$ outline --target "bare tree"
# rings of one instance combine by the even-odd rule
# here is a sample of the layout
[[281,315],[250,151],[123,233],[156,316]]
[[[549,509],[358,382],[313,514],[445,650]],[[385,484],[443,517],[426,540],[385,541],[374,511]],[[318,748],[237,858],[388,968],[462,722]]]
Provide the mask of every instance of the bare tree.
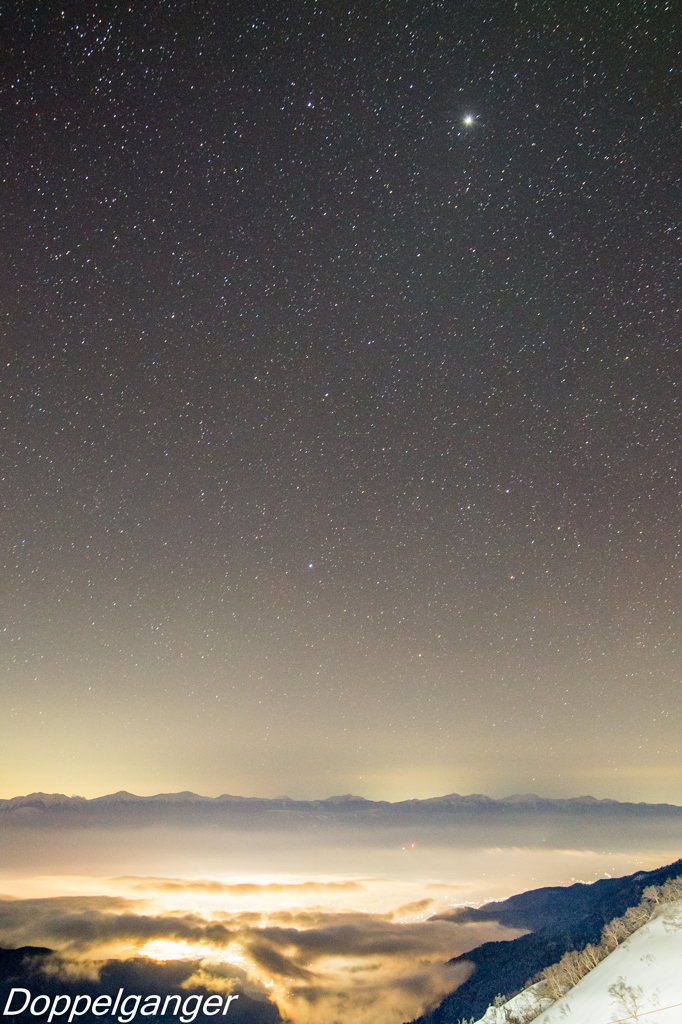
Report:
[[643,1012],[648,1003],[655,1008],[658,1004],[659,1000],[655,992],[650,1000],[646,1000],[641,986],[632,986],[627,984],[625,978],[619,977],[617,982],[609,987],[608,992],[613,997],[619,1014],[626,1013],[635,1021],[639,1021],[639,1014]]

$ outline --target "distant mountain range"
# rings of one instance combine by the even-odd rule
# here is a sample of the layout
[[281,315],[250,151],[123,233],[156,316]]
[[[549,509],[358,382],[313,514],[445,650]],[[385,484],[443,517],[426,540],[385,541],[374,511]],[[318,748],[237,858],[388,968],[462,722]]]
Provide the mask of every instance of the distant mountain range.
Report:
[[461,795],[456,793],[425,799],[412,799],[394,802],[369,800],[357,795],[346,794],[315,800],[295,800],[286,796],[274,798],[245,797],[226,794],[215,797],[205,797],[192,792],[164,793],[143,797],[124,791],[89,799],[82,797],[38,792],[9,799],[0,799],[0,812],[11,812],[26,808],[87,810],[116,805],[201,805],[207,807],[236,807],[263,810],[312,810],[330,812],[336,810],[362,812],[438,811],[442,812],[480,810],[507,812],[589,812],[643,814],[648,813],[682,815],[682,807],[666,803],[658,804],[621,802],[607,798],[597,799],[588,795],[564,799],[543,798],[535,794],[515,794],[497,800],[482,794]]

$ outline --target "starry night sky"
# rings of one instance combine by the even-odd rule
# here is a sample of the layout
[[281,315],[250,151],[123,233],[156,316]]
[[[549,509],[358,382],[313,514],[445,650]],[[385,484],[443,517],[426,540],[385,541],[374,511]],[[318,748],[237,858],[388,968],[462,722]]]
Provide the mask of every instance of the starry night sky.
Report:
[[75,3],[9,4],[3,14],[2,295],[0,420],[3,797],[38,789],[96,795],[118,789],[315,797],[348,792],[389,800],[454,792],[577,794],[680,803],[679,527],[680,109],[679,12],[666,2],[433,2],[409,0]]

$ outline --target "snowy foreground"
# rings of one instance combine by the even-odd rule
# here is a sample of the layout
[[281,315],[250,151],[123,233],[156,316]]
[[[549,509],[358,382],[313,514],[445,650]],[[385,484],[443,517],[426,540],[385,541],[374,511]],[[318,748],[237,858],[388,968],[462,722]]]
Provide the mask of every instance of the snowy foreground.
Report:
[[[599,964],[562,998],[554,1002],[537,999],[537,985],[524,991],[499,1008],[491,1007],[477,1024],[523,1024],[532,1019],[538,1024],[602,1024],[640,1021],[644,1024],[678,1024],[682,1019],[682,901],[662,905],[658,916],[636,931]],[[532,1016],[539,1008],[545,1008],[537,1017]]]

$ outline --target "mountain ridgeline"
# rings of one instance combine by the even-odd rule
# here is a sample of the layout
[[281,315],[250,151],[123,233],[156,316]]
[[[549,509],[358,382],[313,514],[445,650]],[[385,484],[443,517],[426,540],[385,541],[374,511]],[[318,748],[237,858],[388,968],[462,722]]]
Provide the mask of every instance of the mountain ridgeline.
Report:
[[295,800],[286,796],[274,798],[245,797],[226,794],[215,797],[205,797],[189,791],[140,796],[124,791],[90,799],[74,796],[37,792],[8,799],[0,799],[0,815],[6,819],[20,812],[42,811],[55,815],[83,820],[112,815],[172,814],[175,809],[196,818],[235,812],[245,814],[271,811],[345,813],[368,818],[390,818],[406,814],[480,814],[512,816],[529,813],[619,815],[637,816],[662,815],[682,819],[682,807],[670,804],[631,803],[585,796],[565,799],[550,799],[531,794],[513,795],[497,800],[482,794],[461,795],[454,793],[439,797],[398,801],[374,801],[350,794],[312,800]]

